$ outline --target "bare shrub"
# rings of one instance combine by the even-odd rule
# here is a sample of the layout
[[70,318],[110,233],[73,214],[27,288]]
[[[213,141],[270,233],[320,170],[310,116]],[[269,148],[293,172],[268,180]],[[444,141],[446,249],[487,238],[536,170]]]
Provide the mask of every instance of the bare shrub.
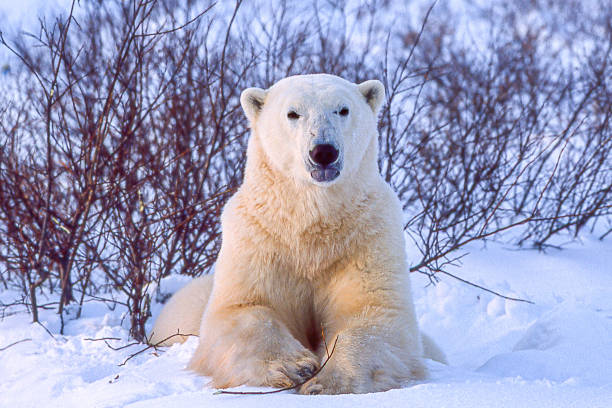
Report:
[[[43,21],[37,34],[1,41],[19,60],[10,67],[16,81],[0,104],[0,285],[21,290],[24,296],[15,302],[27,306],[37,322],[39,307],[56,307],[62,318],[68,313],[79,313],[84,301],[106,299],[127,309],[133,338],[142,342],[151,300],[150,285],[171,274],[199,275],[211,271],[220,245],[219,217],[224,203],[240,184],[244,166],[247,129],[239,104],[240,90],[250,86],[266,87],[288,75],[327,71],[355,82],[381,77],[387,89],[387,100],[381,116],[379,165],[382,175],[398,192],[407,216],[406,231],[423,254],[410,269],[428,274],[432,280],[458,258],[467,242],[503,237],[503,232],[515,227],[516,244],[543,249],[564,233],[579,234],[582,229],[603,225],[603,237],[611,232],[611,87],[612,9],[602,1],[597,16],[584,12],[582,2],[571,2],[571,11],[538,0],[473,8],[479,21],[493,21],[485,35],[474,38],[450,24],[455,12],[444,3],[425,4],[418,18],[389,1],[224,2],[160,0],[89,0],[51,22]],[[39,294],[56,293],[59,303],[40,305]]]
[[197,275],[209,268],[218,244],[218,218],[221,206],[240,174],[225,173],[226,177],[210,178],[205,172],[219,167],[236,168],[237,154],[230,155],[224,126],[209,127],[215,120],[202,100],[189,100],[192,91],[217,93],[226,110],[215,112],[221,117],[226,116],[231,96],[216,91],[227,86],[203,77],[191,43],[195,38],[196,19],[180,29],[158,25],[164,16],[157,1],[87,3],[80,12],[79,22],[71,27],[74,15],[58,20],[49,28],[43,21],[41,36],[33,39],[38,49],[23,41],[13,48],[35,80],[24,83],[25,92],[35,97],[22,110],[38,114],[21,138],[13,128],[6,130],[2,153],[6,157],[2,187],[2,221],[6,229],[7,253],[0,254],[8,272],[17,271],[25,278],[35,321],[37,320],[36,289],[44,283],[53,291],[59,286],[61,293],[58,313],[63,316],[63,307],[75,299],[74,290],[79,289],[81,306],[86,295],[97,295],[106,285],[124,293],[131,320],[131,334],[138,340],[144,339],[144,324],[149,315],[147,285],[175,270]]
[[[398,70],[399,63],[393,63],[384,71],[389,94],[383,117],[381,168],[385,177],[397,190],[410,217],[406,227],[423,256],[410,270],[427,273],[431,278],[462,255],[456,251],[472,241],[502,236],[503,231],[521,226],[517,243],[542,249],[552,237],[568,231],[576,236],[583,227],[608,220],[611,213],[611,151],[609,73],[611,34],[609,22],[592,29],[606,34],[596,40],[597,47],[585,55],[570,52],[564,47],[551,47],[560,36],[545,25],[533,25],[526,29],[517,10],[492,8],[481,11],[486,15],[500,13],[505,23],[491,29],[488,41],[474,44],[449,28],[445,19],[434,19],[423,34],[414,28],[403,35],[412,65],[422,69]],[[609,6],[606,14],[612,16]]]

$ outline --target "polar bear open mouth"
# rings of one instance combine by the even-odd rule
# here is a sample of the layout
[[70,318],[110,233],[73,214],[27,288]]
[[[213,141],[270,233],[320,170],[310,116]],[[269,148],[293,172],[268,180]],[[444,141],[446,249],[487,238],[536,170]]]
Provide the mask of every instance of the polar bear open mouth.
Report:
[[329,182],[335,180],[339,176],[340,172],[337,168],[331,166],[323,168],[323,167],[316,166],[313,170],[311,170],[310,174],[313,179],[318,182]]

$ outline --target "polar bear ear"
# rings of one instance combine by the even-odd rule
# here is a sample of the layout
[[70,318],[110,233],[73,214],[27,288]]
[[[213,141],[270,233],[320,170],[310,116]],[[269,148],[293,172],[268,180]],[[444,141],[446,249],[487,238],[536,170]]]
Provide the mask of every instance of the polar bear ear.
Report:
[[359,84],[358,87],[359,90],[374,113],[377,114],[384,100],[385,96],[385,92],[384,85],[380,81],[376,80],[369,80]]
[[249,88],[242,91],[240,99],[241,105],[247,117],[251,123],[254,123],[258,115],[261,111],[263,106],[266,94],[265,90],[258,88]]

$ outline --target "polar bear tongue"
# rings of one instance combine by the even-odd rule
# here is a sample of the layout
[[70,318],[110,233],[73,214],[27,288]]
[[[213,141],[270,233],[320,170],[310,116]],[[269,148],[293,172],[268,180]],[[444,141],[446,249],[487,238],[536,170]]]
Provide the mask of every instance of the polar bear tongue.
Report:
[[311,171],[311,177],[318,182],[326,182],[331,181],[338,177],[339,173],[340,173],[337,169],[333,168],[327,168],[323,169],[316,169]]

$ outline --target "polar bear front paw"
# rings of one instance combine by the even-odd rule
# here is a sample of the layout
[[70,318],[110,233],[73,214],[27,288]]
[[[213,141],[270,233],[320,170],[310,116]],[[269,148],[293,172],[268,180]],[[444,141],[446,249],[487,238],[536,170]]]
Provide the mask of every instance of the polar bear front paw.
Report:
[[377,368],[352,367],[350,369],[326,366],[320,373],[300,387],[298,392],[305,395],[328,394],[344,394],[353,393],[358,394],[384,391],[395,388],[401,387],[401,382],[393,373],[383,369]]
[[304,382],[311,378],[318,369],[319,365],[316,357],[309,351],[304,351],[301,356],[291,358],[291,357],[269,362],[266,385],[279,388],[291,387]]
[[331,367],[325,367],[322,371],[299,388],[298,393],[306,395],[329,394],[337,394],[352,393],[356,392],[355,388],[350,379],[343,375],[337,370],[335,370]]
[[307,383],[300,387],[299,392],[300,394],[307,395],[317,395],[322,393],[323,391],[323,386],[314,379],[309,380]]

